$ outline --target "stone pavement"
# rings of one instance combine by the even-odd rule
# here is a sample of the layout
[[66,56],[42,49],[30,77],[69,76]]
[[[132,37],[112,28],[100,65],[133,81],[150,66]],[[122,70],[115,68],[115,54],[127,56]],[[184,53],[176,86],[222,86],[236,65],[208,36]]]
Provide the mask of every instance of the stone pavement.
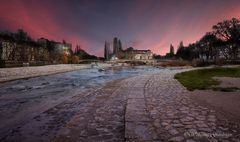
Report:
[[170,71],[153,75],[144,75],[129,79],[124,83],[126,88],[128,88],[129,92],[126,110],[125,121],[125,137],[127,141],[178,141],[176,142],[185,141],[189,142],[208,141],[233,141],[240,142],[240,126],[224,119],[224,116],[218,118],[215,111],[192,102],[189,97],[189,92],[176,80],[174,78],[174,74],[179,71]]
[[60,133],[56,141],[68,140],[75,141],[131,141],[135,142],[146,141],[188,141],[186,142],[210,141],[214,142],[221,141],[234,141],[238,142],[240,138],[238,134],[240,134],[240,130],[238,125],[227,121],[223,117],[217,118],[215,111],[199,105],[190,100],[188,91],[176,80],[173,78],[175,73],[180,72],[176,70],[165,70],[161,73],[143,75],[123,80],[114,87],[119,86],[117,90],[111,90],[97,94],[98,98],[94,104],[90,103],[89,105],[94,105],[84,109],[85,112],[79,112],[67,127],[64,128]]
[[240,142],[240,129],[239,125],[226,119],[222,116],[217,115],[215,111],[206,107],[200,105],[190,100],[190,94],[178,81],[173,78],[174,74],[184,70],[171,70],[163,69],[160,73],[154,74],[145,74],[138,76],[112,82],[108,83],[105,87],[96,90],[88,94],[81,94],[53,108],[30,121],[25,125],[19,128],[12,134],[6,137],[2,141],[13,141],[17,140],[22,141],[102,141],[118,141],[141,142],[154,141],[158,142],[165,141],[170,141],[205,142],[209,141],[214,142],[221,141],[226,142],[231,141]]

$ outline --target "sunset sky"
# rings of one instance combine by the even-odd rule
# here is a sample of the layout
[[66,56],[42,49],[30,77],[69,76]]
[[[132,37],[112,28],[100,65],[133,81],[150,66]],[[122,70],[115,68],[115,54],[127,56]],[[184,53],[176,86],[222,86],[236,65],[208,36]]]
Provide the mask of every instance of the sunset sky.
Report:
[[14,32],[20,28],[24,29],[30,35],[35,39],[43,37],[53,40],[60,41],[65,40],[72,43],[74,48],[77,43],[89,53],[101,56],[103,55],[104,41],[106,40],[112,43],[113,37],[120,37],[124,48],[131,46],[138,49],[150,49],[155,53],[163,55],[168,52],[171,42],[176,48],[180,41],[184,41],[184,45],[194,42],[203,36],[207,32],[211,30],[212,25],[225,19],[229,19],[233,17],[240,18],[240,0],[1,0],[0,7],[0,31],[7,30]]

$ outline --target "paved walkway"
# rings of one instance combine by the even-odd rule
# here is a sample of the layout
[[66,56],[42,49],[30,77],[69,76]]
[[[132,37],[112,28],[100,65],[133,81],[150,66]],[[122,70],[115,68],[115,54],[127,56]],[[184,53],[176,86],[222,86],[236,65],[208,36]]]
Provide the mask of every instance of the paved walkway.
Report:
[[128,141],[134,142],[147,141],[185,141],[189,142],[208,141],[233,141],[240,142],[240,127],[234,123],[224,119],[224,116],[218,118],[215,111],[199,105],[190,100],[188,91],[178,82],[173,78],[174,74],[180,70],[163,70],[162,73],[154,74],[147,74],[113,82],[102,88],[88,94],[81,94],[45,112],[31,120],[22,126],[20,126],[10,134],[3,139],[3,141],[65,141]]
[[177,71],[170,71],[162,74],[148,75],[141,76],[127,80],[126,86],[132,86],[133,88],[129,87],[129,92],[126,110],[125,120],[126,122],[125,137],[127,141],[185,141],[189,142],[200,141],[240,141],[240,127],[224,119],[224,117],[218,118],[215,111],[199,105],[192,102],[189,97],[189,92],[176,80],[172,78]]

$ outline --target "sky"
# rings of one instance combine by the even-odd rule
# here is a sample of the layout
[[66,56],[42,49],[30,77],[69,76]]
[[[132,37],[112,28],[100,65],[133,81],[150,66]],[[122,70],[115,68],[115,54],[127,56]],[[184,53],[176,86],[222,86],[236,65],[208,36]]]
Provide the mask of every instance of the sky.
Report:
[[120,38],[124,48],[132,46],[137,49],[150,49],[154,53],[163,55],[169,51],[170,43],[176,48],[181,40],[185,46],[200,39],[205,33],[210,31],[213,25],[223,20],[240,17],[240,0],[1,0],[0,11],[0,31],[6,30],[14,32],[20,28],[25,30],[29,35],[35,39],[42,37],[57,41],[65,40],[73,44],[73,48],[78,44],[83,49],[92,54],[99,56],[103,56],[104,46],[105,39],[112,44],[114,36]]

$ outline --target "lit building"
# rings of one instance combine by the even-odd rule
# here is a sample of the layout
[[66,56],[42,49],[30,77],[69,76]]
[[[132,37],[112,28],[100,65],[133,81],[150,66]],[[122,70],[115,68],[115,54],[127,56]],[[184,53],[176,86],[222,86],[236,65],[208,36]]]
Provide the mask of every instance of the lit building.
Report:
[[129,48],[123,52],[125,56],[125,59],[134,60],[152,60],[153,58],[153,52],[152,54],[151,50],[137,50],[130,47],[131,48]]
[[70,55],[70,51],[72,47],[72,46],[70,43],[66,43],[56,42],[55,45],[57,51],[66,55]]
[[44,38],[40,38],[39,40],[38,38],[38,43],[40,43],[42,47],[46,47],[46,49],[49,45],[49,44],[53,45],[55,52],[61,53],[62,55],[62,53],[66,55],[70,55],[70,51],[72,47],[72,44],[70,43],[66,43],[64,40],[61,44],[61,42],[49,41],[49,40]]
[[133,59],[136,60],[152,60],[153,58],[153,53],[149,50],[134,50],[129,54],[133,54]]
[[105,41],[104,52],[104,56],[107,61],[108,59],[115,60],[121,59],[126,60],[141,60],[145,62],[148,62],[148,60],[153,60],[153,52],[152,54],[151,50],[138,50],[131,47],[130,47],[125,50],[123,50],[121,42],[116,36],[113,40],[113,53],[111,53],[110,49],[110,45],[109,43]]

